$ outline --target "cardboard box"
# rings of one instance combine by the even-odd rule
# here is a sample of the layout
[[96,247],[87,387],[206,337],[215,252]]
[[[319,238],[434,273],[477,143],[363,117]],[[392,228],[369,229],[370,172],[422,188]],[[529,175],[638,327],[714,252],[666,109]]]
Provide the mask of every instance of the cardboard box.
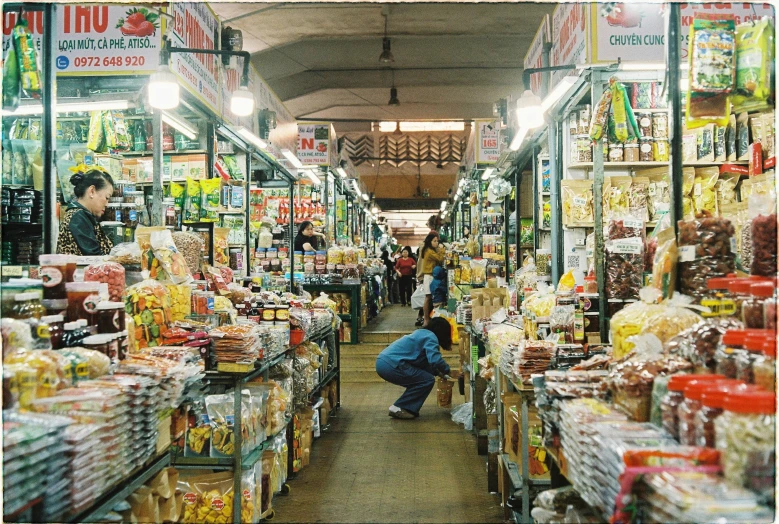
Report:
[[156,446],[156,451],[158,454],[168,449],[171,445],[171,425],[172,417],[168,416],[158,422],[158,436]]
[[207,168],[207,160],[205,154],[200,154],[196,155],[188,155],[188,164],[189,176],[195,179],[206,179],[208,171]]
[[95,154],[95,161],[96,165],[100,166],[107,170],[112,177],[119,180],[123,173],[122,164],[123,157],[118,155],[100,154]]
[[169,156],[171,164],[170,166],[171,172],[172,180],[182,180],[189,176],[189,157],[185,155],[179,155],[170,157]]
[[137,176],[138,166],[136,158],[129,158],[122,161],[122,177],[123,179],[133,183],[137,182]]
[[137,183],[148,183],[153,181],[153,159],[148,157],[137,158],[137,174],[136,178]]

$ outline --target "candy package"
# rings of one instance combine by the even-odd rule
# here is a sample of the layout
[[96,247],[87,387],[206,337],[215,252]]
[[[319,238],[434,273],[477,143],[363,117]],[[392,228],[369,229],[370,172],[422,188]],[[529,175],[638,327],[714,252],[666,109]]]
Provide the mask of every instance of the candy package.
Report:
[[[19,74],[19,64],[17,58],[15,47],[10,44],[5,56],[3,66],[3,72],[2,91],[3,95],[2,108],[12,112],[18,107],[21,94],[21,80]],[[4,154],[6,148],[4,146]]]
[[159,261],[160,265],[164,270],[169,280],[176,284],[182,284],[191,282],[192,278],[186,262],[173,241],[170,230],[164,228],[152,232],[150,239],[155,258]]
[[773,277],[777,274],[777,227],[776,196],[774,192],[767,194],[759,194],[749,197],[748,211],[750,222],[752,249],[752,258],[749,272],[754,275]]
[[200,222],[217,222],[219,219],[221,180],[219,177],[200,181],[201,191],[201,199]]
[[715,189],[717,185],[719,177],[719,170],[715,167],[708,167],[706,168],[695,168],[695,176],[693,186],[693,209],[697,217],[705,212],[708,216],[718,216],[717,201]]
[[42,93],[41,70],[41,62],[37,46],[33,36],[28,27],[28,21],[19,15],[17,23],[13,29],[12,33],[13,43],[18,65],[18,71],[22,90],[26,96],[31,98],[40,99]]
[[135,324],[136,351],[143,348],[163,345],[162,333],[167,329],[171,317],[169,296],[166,287],[155,280],[145,280],[126,289],[126,311],[132,318]]
[[114,262],[101,262],[87,266],[84,273],[84,282],[98,282],[108,284],[109,298],[112,301],[122,301],[125,289],[125,269],[121,264]]
[[199,181],[187,176],[186,187],[186,194],[185,205],[183,209],[183,223],[199,223],[201,220],[201,186]]
[[228,252],[229,244],[228,240],[230,229],[228,228],[224,228],[214,227],[214,245],[213,249],[214,257],[214,267],[229,266],[229,257]]
[[594,219],[592,187],[592,180],[562,180],[561,185],[563,216],[563,224],[568,226],[579,225],[586,223],[592,223]]
[[753,103],[763,102],[771,96],[773,89],[772,75],[774,66],[774,26],[772,20],[766,16],[757,21],[746,22],[738,25],[736,29],[736,70],[735,93],[733,97],[733,103],[736,108]]

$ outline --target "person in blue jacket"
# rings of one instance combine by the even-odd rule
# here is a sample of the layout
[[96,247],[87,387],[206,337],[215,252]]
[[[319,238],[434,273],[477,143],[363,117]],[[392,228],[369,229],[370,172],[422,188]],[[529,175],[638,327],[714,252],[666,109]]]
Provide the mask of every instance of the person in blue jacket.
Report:
[[445,307],[447,300],[447,272],[442,266],[436,266],[433,270],[432,275],[433,279],[430,285],[433,307],[436,308]]
[[450,324],[446,319],[437,317],[430,320],[427,327],[419,329],[394,342],[379,354],[376,363],[376,371],[380,377],[390,383],[405,387],[406,391],[401,396],[389,409],[389,416],[400,419],[412,419],[418,417],[421,408],[434,386],[436,375],[443,376],[450,374],[450,366],[444,361],[439,348],[451,350],[452,341]]

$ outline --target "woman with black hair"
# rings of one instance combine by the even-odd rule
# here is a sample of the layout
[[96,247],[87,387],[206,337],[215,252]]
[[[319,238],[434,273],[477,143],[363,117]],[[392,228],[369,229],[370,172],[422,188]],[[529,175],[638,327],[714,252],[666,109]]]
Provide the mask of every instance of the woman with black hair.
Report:
[[108,255],[113,246],[111,241],[100,227],[99,219],[104,213],[108,203],[113,193],[114,183],[112,177],[101,166],[86,166],[82,164],[71,178],[70,182],[74,187],[75,199],[69,203],[61,220],[56,253],[83,256]]
[[294,242],[294,251],[297,252],[316,251],[319,247],[319,238],[321,238],[323,244],[325,241],[325,235],[315,231],[313,223],[309,221],[303,221],[300,225],[297,235]]
[[397,340],[380,353],[376,362],[376,371],[381,378],[390,383],[405,387],[405,392],[389,409],[389,416],[400,419],[412,419],[419,416],[419,412],[435,383],[435,376],[450,375],[450,368],[441,355],[440,348],[451,350],[452,341],[450,323],[445,319],[437,317],[430,320],[427,326]]

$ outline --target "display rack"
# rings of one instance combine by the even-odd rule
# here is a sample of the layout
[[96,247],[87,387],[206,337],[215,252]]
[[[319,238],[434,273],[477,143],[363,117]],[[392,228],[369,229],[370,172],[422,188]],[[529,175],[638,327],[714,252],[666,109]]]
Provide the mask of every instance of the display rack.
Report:
[[304,288],[314,296],[318,296],[320,292],[326,293],[332,297],[332,293],[344,293],[350,295],[351,299],[350,306],[350,312],[347,314],[338,314],[342,321],[347,322],[351,322],[351,335],[348,341],[344,339],[344,343],[355,344],[359,344],[359,332],[362,326],[361,319],[361,314],[362,310],[361,303],[361,296],[362,284],[319,284],[315,285],[307,284]]

